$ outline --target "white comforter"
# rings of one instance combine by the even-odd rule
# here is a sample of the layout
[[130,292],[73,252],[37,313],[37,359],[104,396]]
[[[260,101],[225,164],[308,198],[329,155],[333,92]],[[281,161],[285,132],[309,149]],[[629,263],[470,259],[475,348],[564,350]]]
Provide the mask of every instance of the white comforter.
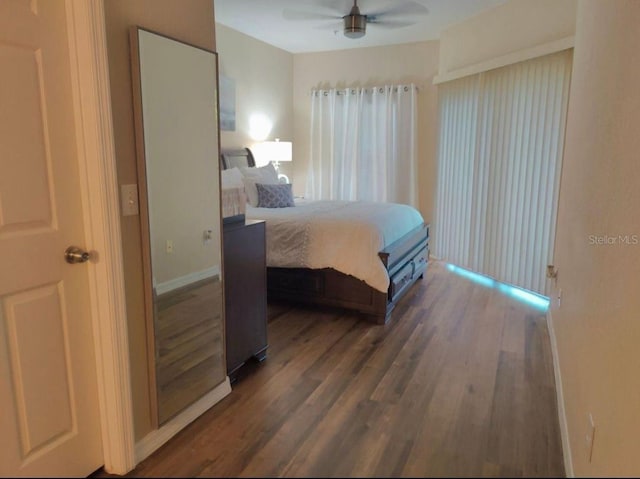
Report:
[[389,276],[378,255],[379,251],[422,223],[424,219],[417,210],[407,205],[358,201],[304,201],[296,201],[296,207],[282,208],[257,208],[246,205],[246,219],[266,219],[267,265],[274,267],[331,268],[358,278],[379,291],[387,292],[389,284]]

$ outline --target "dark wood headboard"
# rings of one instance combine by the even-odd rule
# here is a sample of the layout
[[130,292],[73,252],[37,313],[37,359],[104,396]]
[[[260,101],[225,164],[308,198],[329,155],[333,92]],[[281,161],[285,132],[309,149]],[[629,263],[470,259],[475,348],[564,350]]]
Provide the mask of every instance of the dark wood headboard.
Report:
[[244,148],[242,149],[221,149],[220,157],[221,169],[229,169],[235,167],[255,167],[255,160],[250,148]]

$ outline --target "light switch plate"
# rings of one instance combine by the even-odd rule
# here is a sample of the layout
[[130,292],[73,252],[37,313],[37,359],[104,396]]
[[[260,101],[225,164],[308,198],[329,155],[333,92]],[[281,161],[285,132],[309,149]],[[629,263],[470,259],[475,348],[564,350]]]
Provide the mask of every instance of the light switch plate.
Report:
[[138,215],[139,213],[138,192],[136,184],[129,184],[127,185],[121,185],[121,201],[122,215],[125,216]]

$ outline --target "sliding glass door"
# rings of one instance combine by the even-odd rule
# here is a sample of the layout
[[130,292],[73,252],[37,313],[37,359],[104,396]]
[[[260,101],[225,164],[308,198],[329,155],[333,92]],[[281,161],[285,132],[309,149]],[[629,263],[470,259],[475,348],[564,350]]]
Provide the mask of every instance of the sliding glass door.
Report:
[[497,280],[545,295],[546,265],[552,260],[564,136],[571,70],[572,50],[553,54],[442,84],[439,88],[440,115],[439,158],[434,254],[441,259],[492,277]]

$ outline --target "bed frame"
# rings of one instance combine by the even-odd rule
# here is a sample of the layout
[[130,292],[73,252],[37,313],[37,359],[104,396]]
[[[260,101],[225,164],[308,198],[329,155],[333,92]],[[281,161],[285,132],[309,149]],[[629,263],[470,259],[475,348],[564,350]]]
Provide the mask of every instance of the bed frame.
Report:
[[[422,278],[428,266],[429,248],[429,224],[422,224],[378,253],[389,274],[390,284],[387,292],[381,292],[369,286],[363,281],[330,268],[320,269],[267,267],[267,294],[269,300],[280,300],[307,305],[326,306],[343,308],[360,313],[368,320],[382,325],[390,319],[391,313],[399,300],[418,279]],[[243,149],[222,149],[221,154],[221,167],[225,169],[241,166],[255,166],[253,154],[247,147]]]

